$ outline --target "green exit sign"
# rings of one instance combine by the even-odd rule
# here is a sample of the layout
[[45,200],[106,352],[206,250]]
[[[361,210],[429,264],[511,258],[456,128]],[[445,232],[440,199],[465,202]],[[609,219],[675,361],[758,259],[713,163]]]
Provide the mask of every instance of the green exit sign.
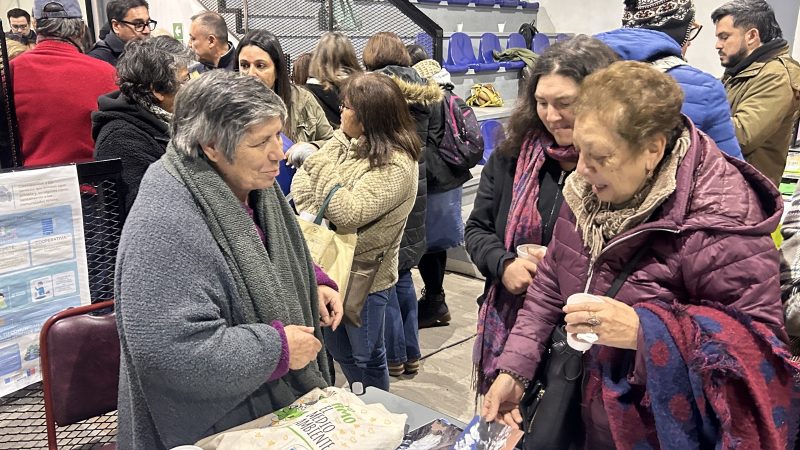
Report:
[[182,41],[184,40],[183,31],[183,24],[181,23],[173,23],[173,37],[177,40]]

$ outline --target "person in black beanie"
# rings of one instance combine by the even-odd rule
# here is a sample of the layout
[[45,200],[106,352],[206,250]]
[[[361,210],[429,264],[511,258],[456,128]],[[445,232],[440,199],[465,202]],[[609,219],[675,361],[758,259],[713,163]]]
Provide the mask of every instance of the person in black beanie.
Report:
[[674,39],[681,47],[684,53],[690,42],[690,35],[695,27],[695,9],[691,0],[625,0],[625,9],[622,21],[624,27],[649,29],[665,33]]
[[696,126],[711,137],[723,152],[738,159],[744,159],[731,121],[730,108],[725,89],[716,77],[690,65],[684,57],[691,43],[700,33],[702,26],[695,21],[696,12],[692,0],[665,1],[661,0],[625,0],[625,9],[621,28],[602,33],[595,36],[609,46],[623,59],[648,63],[673,77],[680,85],[685,95],[682,113],[689,117]]

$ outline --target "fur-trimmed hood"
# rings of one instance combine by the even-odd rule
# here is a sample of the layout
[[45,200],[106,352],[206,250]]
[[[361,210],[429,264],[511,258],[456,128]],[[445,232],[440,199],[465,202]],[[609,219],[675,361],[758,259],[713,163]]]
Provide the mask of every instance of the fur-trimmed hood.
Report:
[[408,104],[415,104],[428,105],[443,101],[443,94],[438,84],[433,80],[427,80],[419,75],[413,68],[407,67],[390,65],[375,71],[376,72],[385,74],[391,77],[401,90]]

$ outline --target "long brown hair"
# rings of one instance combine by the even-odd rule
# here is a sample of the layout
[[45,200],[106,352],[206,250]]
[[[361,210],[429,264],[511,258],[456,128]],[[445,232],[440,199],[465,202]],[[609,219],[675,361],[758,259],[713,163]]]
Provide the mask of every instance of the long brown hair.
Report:
[[325,89],[340,88],[343,81],[346,77],[362,71],[353,46],[350,40],[343,34],[339,32],[327,32],[322,35],[313,52],[309,68],[309,75],[319,80]]
[[389,32],[380,32],[371,36],[368,40],[363,51],[362,57],[364,65],[368,70],[373,71],[392,65],[407,67],[411,67],[411,58],[403,42],[395,33]]
[[309,66],[312,56],[310,53],[301,53],[295,60],[292,66],[292,73],[290,78],[292,83],[297,86],[305,85],[309,77]]
[[402,92],[393,80],[385,75],[377,73],[369,73],[350,76],[345,84],[342,97],[353,111],[364,128],[363,142],[356,151],[359,158],[368,158],[371,168],[381,167],[389,163],[395,150],[403,152],[415,161],[419,159],[421,152],[421,143]]
[[518,155],[525,140],[530,133],[536,131],[547,133],[546,129],[538,115],[536,101],[534,97],[539,81],[543,76],[557,74],[571,79],[580,85],[584,78],[595,71],[608,66],[620,58],[614,51],[601,41],[595,38],[584,35],[578,35],[568,40],[555,43],[538,58],[527,83],[521,93],[519,102],[509,121],[507,138],[501,145],[499,150],[503,155],[514,156]]

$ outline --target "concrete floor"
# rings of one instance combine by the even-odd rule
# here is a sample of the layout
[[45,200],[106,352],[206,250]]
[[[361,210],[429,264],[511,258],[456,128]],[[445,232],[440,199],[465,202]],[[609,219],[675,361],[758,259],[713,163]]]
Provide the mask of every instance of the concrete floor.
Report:
[[[476,324],[478,313],[476,298],[482,293],[484,281],[452,273],[445,275],[444,286],[446,299],[452,318],[449,326],[429,328],[420,330],[420,346],[423,357],[419,373],[413,376],[404,375],[398,378],[391,377],[390,392],[448,415],[464,422],[468,422],[475,416],[475,394],[471,387],[472,362],[472,350],[475,340]],[[418,294],[423,285],[416,270],[412,271]],[[345,385],[345,380],[337,365],[336,385],[341,386]]]

